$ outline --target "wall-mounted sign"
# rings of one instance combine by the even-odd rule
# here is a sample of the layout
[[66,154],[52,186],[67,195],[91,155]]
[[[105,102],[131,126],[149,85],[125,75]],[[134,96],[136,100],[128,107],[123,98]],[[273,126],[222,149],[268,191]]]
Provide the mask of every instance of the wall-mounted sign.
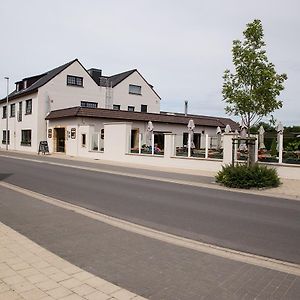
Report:
[[50,138],[51,140],[52,136],[52,129],[48,129],[48,138]]
[[71,128],[71,137],[72,139],[76,139],[76,128]]

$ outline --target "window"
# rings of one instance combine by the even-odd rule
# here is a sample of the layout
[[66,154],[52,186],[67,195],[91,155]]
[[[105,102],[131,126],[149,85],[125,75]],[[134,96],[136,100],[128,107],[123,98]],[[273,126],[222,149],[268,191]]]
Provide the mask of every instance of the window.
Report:
[[188,146],[188,134],[189,133],[185,132],[183,134],[183,144],[184,146]]
[[141,86],[135,85],[131,85],[130,83],[129,88],[129,94],[132,94],[141,95]]
[[90,108],[96,108],[98,107],[98,103],[96,102],[81,101],[81,107]]
[[141,112],[147,113],[147,105],[143,105],[142,103],[141,108]]
[[18,117],[18,121],[21,122],[22,120],[22,102],[19,102],[19,108]]
[[82,134],[82,147],[86,147],[86,134]]
[[24,146],[31,146],[31,130],[22,130],[21,133],[21,145]]
[[[6,130],[3,130],[3,133],[2,138],[3,136],[2,140],[2,144],[6,144]],[[8,129],[8,144],[10,144],[10,132]]]
[[31,114],[32,114],[32,99],[28,99],[30,100],[26,100],[25,113],[26,115]]
[[120,110],[120,105],[115,105],[114,103],[113,108],[113,110]]
[[67,75],[67,85],[76,86],[84,87],[83,86],[83,77],[74,76],[70,75]]
[[3,118],[6,118],[7,116],[7,107],[5,106],[3,106]]
[[128,111],[134,112],[135,108],[134,106],[128,106]]
[[10,107],[10,117],[15,117],[15,104],[11,104]]

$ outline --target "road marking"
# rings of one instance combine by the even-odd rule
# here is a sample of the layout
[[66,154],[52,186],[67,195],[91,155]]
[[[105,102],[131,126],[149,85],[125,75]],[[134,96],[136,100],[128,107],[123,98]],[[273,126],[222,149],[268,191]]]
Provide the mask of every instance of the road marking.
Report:
[[0,182],[0,186],[14,191],[38,200],[63,208],[96,220],[123,230],[134,233],[174,245],[201,252],[225,258],[232,260],[263,267],[282,272],[295,275],[300,277],[300,265],[269,258],[218,246],[189,239],[156,230],[140,225],[139,225],[100,213],[72,204],[22,188],[5,182]]
[[[203,183],[199,182],[182,180],[178,179],[173,179],[162,177],[146,175],[139,174],[129,173],[118,171],[103,170],[95,168],[88,167],[82,166],[71,165],[55,162],[46,161],[35,159],[17,157],[5,155],[0,154],[0,156],[11,159],[22,160],[44,164],[48,164],[51,165],[71,168],[89,171],[114,175],[130,177],[164,182],[184,185],[197,187],[224,191],[237,193],[241,193],[250,195],[252,194],[258,196],[273,198],[286,199],[300,201],[300,199],[298,196],[294,196],[278,194],[264,194],[260,191],[252,190],[230,189],[223,186],[218,185],[214,182],[209,183]],[[192,176],[197,176],[196,174]]]

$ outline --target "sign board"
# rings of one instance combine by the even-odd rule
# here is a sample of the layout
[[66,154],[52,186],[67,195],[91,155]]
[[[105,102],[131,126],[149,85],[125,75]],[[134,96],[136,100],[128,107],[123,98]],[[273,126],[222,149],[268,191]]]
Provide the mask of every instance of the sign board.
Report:
[[38,153],[39,155],[41,151],[43,154],[49,153],[49,151],[48,142],[46,141],[41,141],[40,140]]
[[76,128],[71,128],[71,137],[72,139],[76,139]]

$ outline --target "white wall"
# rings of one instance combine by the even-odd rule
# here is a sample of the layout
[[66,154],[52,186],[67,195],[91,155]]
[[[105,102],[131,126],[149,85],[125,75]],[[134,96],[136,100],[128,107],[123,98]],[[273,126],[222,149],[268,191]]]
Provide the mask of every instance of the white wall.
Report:
[[[39,118],[38,123],[39,129],[38,140],[44,140],[46,137],[46,128],[45,117],[49,112],[54,110],[77,106],[80,106],[82,100],[83,101],[97,102],[99,107],[104,107],[104,99],[101,97],[100,88],[80,64],[79,62],[75,61],[75,62],[38,90],[39,106]],[[71,86],[67,85],[67,75],[83,77],[83,87]]]
[[[93,132],[98,133],[104,128],[104,123],[112,123],[117,122],[119,123],[123,121],[113,119],[87,118],[77,118],[75,122],[73,117],[68,119],[49,120],[50,127],[57,126],[67,127],[70,123],[78,125],[75,126],[85,126],[87,125],[93,127]],[[188,132],[187,125],[183,124],[174,124],[153,122],[154,131],[167,132],[171,133],[176,134],[177,146],[182,146],[183,138],[183,132]],[[201,133],[201,143],[203,148],[205,147],[205,134],[207,134],[210,136],[214,136],[217,129],[213,127],[197,126],[195,128],[195,133]],[[132,129],[138,129],[140,134],[142,132],[142,144],[146,143],[147,122],[141,121],[132,121]],[[203,130],[204,134],[202,134]]]
[[[37,137],[38,127],[38,109],[39,101],[38,103],[37,92],[27,96],[23,96],[19,98],[9,101],[7,113],[8,117],[8,128],[10,132],[10,142],[9,149],[16,150],[34,152],[38,152],[38,146],[39,142]],[[6,130],[6,119],[2,119],[3,113],[3,106],[7,106],[6,103],[0,104],[0,148],[5,148],[6,144],[2,144],[3,130]],[[21,146],[21,130],[25,130],[27,129],[32,130],[31,135],[31,146]],[[30,100],[28,99],[32,99],[32,113],[28,115],[25,114],[26,110],[26,100]],[[18,122],[19,102],[22,102],[22,121]],[[10,105],[15,103],[15,117],[10,117]]]
[[[146,104],[149,112],[156,113],[160,113],[160,99],[139,74],[138,72],[135,72],[129,76],[119,84],[113,88],[113,104],[121,105],[121,110],[128,110],[128,106],[134,106],[136,111],[141,112],[141,104]],[[129,94],[129,85],[131,84],[141,86],[141,95]]]

